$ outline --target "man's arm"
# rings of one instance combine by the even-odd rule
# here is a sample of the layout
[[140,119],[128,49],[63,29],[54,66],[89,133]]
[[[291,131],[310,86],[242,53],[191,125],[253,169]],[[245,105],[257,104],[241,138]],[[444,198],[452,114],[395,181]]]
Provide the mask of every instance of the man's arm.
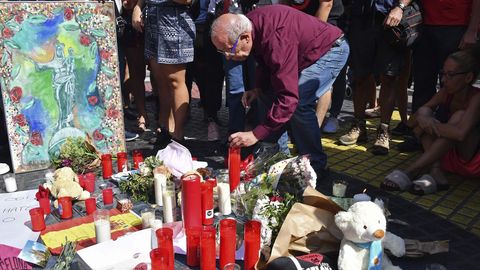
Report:
[[404,7],[408,6],[412,1],[413,0],[398,0],[398,5],[391,10],[387,16],[385,20],[385,25],[390,26],[397,26],[400,22],[402,18],[403,14],[403,11]]
[[480,22],[480,0],[473,0],[470,19],[468,27],[460,43],[459,47],[460,49],[464,49],[474,45],[477,42],[478,38],[478,33]]
[[319,0],[319,7],[315,15],[319,20],[326,22],[328,18],[333,5],[333,1],[335,0]]

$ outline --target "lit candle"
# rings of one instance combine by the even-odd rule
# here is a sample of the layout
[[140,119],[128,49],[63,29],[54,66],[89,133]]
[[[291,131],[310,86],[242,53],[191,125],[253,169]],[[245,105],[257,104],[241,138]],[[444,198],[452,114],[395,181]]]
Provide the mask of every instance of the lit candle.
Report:
[[17,185],[16,180],[14,174],[7,174],[4,176],[5,188],[7,192],[15,192],[17,189]]
[[227,183],[218,183],[217,185],[219,202],[218,203],[220,211],[223,215],[228,215],[232,212],[231,208],[230,189],[230,185]]
[[353,203],[359,202],[362,201],[371,201],[371,197],[365,193],[366,191],[366,189],[364,189],[363,193],[355,194],[353,198]]

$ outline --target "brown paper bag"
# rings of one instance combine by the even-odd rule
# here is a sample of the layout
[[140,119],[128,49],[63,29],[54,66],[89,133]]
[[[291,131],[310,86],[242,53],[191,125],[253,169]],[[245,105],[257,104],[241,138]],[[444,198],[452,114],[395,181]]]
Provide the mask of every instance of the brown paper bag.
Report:
[[[271,255],[267,263],[281,256],[287,256],[293,253],[313,253],[311,252],[323,253],[338,252],[343,235],[334,223],[334,216],[337,212],[342,210],[339,206],[332,201],[326,196],[317,191],[312,188],[307,188],[304,193],[304,203],[297,203],[293,205],[283,223],[278,235],[272,248]],[[266,265],[260,263],[256,266],[261,269]]]

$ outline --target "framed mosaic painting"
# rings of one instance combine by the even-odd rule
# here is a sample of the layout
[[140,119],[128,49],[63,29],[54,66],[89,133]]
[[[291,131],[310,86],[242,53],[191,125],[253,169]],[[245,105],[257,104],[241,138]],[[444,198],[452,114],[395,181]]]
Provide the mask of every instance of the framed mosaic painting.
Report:
[[90,137],[95,147],[101,152],[115,153],[125,149],[124,128],[118,64],[114,8],[112,1],[104,4],[93,2],[0,2],[0,84],[3,100],[13,166],[16,173],[26,172],[45,168],[49,166],[52,157],[58,154],[59,148],[66,138],[72,136]]

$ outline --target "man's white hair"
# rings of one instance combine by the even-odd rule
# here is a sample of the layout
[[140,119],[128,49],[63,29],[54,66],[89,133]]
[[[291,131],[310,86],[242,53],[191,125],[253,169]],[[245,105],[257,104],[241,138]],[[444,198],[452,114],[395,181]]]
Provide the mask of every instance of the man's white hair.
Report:
[[211,27],[211,36],[216,36],[220,33],[223,32],[227,34],[228,41],[231,43],[234,43],[238,37],[242,34],[246,32],[252,32],[252,24],[250,20],[246,16],[242,14],[235,14],[232,20],[229,21],[228,24],[220,24],[220,21],[217,19],[214,21]]

